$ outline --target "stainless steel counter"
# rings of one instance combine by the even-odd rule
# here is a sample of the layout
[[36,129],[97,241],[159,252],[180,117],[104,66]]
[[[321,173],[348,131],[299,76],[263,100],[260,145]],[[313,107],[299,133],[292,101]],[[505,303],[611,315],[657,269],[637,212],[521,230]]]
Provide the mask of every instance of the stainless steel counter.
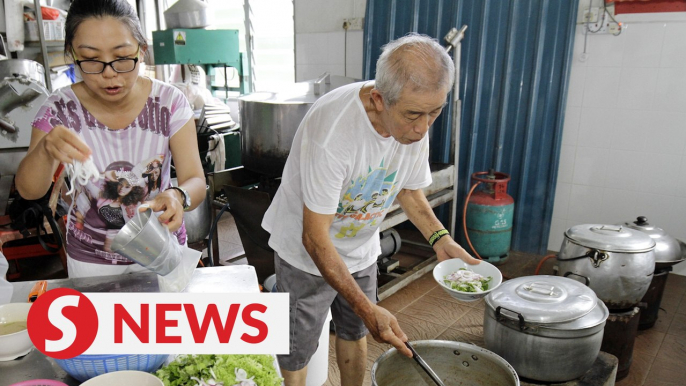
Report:
[[[193,293],[254,293],[259,292],[259,286],[254,267],[246,265],[235,266],[213,267],[196,269],[190,282],[184,292]],[[53,360],[34,349],[27,355],[12,361],[0,362],[0,386],[6,386],[15,383],[32,379],[48,379],[60,381],[70,386],[76,386],[81,383],[70,376],[56,364]],[[65,279],[48,281],[48,290],[55,288],[73,288],[82,292],[159,292],[159,288],[156,273],[137,273],[128,275],[73,279]],[[13,284],[13,291],[12,302],[26,302],[28,294],[35,282],[18,282]]]

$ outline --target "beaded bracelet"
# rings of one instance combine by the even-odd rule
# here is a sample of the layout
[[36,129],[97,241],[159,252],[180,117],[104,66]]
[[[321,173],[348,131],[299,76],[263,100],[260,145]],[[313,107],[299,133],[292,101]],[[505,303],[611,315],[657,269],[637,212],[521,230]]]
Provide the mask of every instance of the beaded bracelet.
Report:
[[449,231],[445,229],[441,229],[441,230],[434,232],[429,239],[429,245],[433,247],[435,243],[439,241],[443,236],[449,235]]

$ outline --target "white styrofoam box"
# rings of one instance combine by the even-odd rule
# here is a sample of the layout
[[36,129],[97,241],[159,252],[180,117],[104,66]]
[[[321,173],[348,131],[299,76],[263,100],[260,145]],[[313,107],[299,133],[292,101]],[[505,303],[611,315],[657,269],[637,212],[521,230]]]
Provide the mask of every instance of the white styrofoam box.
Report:
[[621,66],[625,67],[658,67],[660,63],[660,59],[666,27],[666,23],[628,23],[623,26],[622,35],[626,34],[626,39]]
[[560,162],[558,170],[558,183],[562,182],[565,183],[572,183],[573,181],[574,168],[576,148],[575,146],[562,145],[560,155]]
[[582,147],[577,147],[575,162],[573,183],[576,184],[587,185],[599,187],[604,186],[607,168],[607,150],[594,148]]
[[554,204],[552,217],[566,219],[568,216],[569,201],[570,197],[572,184],[566,183],[557,183],[555,194]]
[[562,145],[576,145],[579,132],[579,128],[581,111],[581,107],[568,105],[566,109],[565,114],[563,129]]
[[613,150],[608,151],[607,158],[607,169],[604,187],[608,188],[632,191],[636,191],[639,186],[639,182],[645,161],[648,156],[643,152],[637,151]]
[[664,41],[661,54],[660,67],[669,67],[686,68],[686,39],[683,38],[686,36],[686,22],[670,22],[666,25]]
[[668,111],[683,112],[686,105],[686,74],[683,68],[660,68],[658,72],[653,109],[657,111]]
[[626,38],[627,37],[623,34],[616,36],[606,33],[593,34],[589,33],[587,45],[587,62],[589,67],[617,67],[621,66]]
[[621,70],[618,100],[620,107],[630,109],[636,108],[641,109],[645,109],[650,107],[653,101],[657,79],[657,73],[654,68],[646,68],[624,67]]
[[651,117],[649,110],[639,109],[620,109],[614,116],[615,121],[612,131],[611,149],[636,151],[644,149],[646,136],[650,135],[652,124]]
[[[683,177],[678,174],[681,168],[682,155],[678,155],[647,153],[647,156],[641,166],[639,178],[638,191],[642,192],[672,196],[676,196],[678,189],[678,180]],[[667,201],[662,204],[668,206]]]
[[620,71],[618,67],[587,67],[584,85],[583,99],[582,106],[594,108],[613,108],[617,106],[617,97],[619,90]]
[[[64,21],[48,20],[43,20],[43,27],[45,40],[51,41],[56,40],[64,40],[65,36],[64,25]],[[38,29],[36,21],[24,22],[25,28],[25,33],[27,41],[39,41],[39,36]]]
[[682,155],[684,148],[684,144],[686,144],[686,112],[649,112],[649,116],[652,122],[648,128],[649,132],[645,139],[645,145],[644,150],[649,153],[672,154]]
[[630,220],[638,216],[633,216],[633,209],[636,205],[636,192],[622,189],[605,188],[603,191],[603,198],[601,216],[601,223],[606,224],[615,224]]
[[601,212],[602,206],[603,192],[604,188],[600,187],[581,185],[574,184],[571,189],[569,209],[568,220],[577,224],[592,223],[599,223],[602,218]]
[[565,220],[563,219],[553,217],[551,223],[551,224],[547,249],[551,251],[559,251],[562,243],[564,239],[564,232],[566,231]]
[[594,108],[584,107],[581,112],[577,145],[583,147],[590,147],[602,149],[610,149],[613,142],[613,133],[616,122],[616,117],[618,114],[615,109]]
[[575,63],[572,66],[570,77],[568,93],[567,100],[567,106],[582,106],[583,100],[584,91],[584,87],[587,69],[585,66],[580,66]]

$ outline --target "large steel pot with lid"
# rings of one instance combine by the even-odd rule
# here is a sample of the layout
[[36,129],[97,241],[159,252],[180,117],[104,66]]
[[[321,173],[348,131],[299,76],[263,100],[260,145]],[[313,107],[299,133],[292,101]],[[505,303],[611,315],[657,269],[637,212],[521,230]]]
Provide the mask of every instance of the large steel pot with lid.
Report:
[[581,277],[607,306],[610,310],[622,310],[637,306],[649,287],[655,267],[655,241],[649,236],[639,231],[624,226],[593,224],[585,224],[572,227],[567,230],[558,257],[559,274],[576,278]]
[[680,241],[666,233],[663,229],[649,223],[645,216],[640,216],[633,222],[627,221],[622,225],[642,232],[648,235],[657,243],[654,252],[655,256],[656,270],[672,266],[686,260],[686,254],[685,254]]
[[574,280],[562,277],[541,275],[522,277],[506,281],[485,298],[486,304],[484,319],[484,336],[486,348],[501,356],[512,365],[520,376],[545,382],[563,382],[580,377],[591,368],[600,350],[606,320],[609,314],[607,307],[596,296],[593,290]]
[[242,165],[247,169],[271,177],[281,177],[296,132],[302,120],[315,102],[322,96],[331,90],[356,81],[351,78],[332,75],[325,73],[319,79],[296,83],[279,92],[255,92],[239,98],[240,117],[242,141],[241,153]]

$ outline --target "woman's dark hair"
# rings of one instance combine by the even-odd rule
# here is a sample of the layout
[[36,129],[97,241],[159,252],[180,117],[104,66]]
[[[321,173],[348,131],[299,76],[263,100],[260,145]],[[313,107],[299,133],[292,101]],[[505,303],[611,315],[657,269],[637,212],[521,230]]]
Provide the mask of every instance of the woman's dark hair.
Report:
[[147,41],[140,25],[140,22],[135,10],[126,0],[73,0],[68,12],[65,24],[65,37],[64,50],[67,55],[72,55],[72,43],[78,26],[84,21],[91,18],[97,18],[112,17],[122,22],[128,26],[134,37],[143,49],[147,48]]
[[[118,181],[114,181],[106,180],[101,194],[102,198],[113,200],[116,200],[119,196],[118,189],[119,191],[119,185],[126,179],[119,179]],[[132,186],[132,190],[122,199],[122,204],[129,206],[137,203],[142,202],[146,194],[144,188],[136,185],[137,186]]]

